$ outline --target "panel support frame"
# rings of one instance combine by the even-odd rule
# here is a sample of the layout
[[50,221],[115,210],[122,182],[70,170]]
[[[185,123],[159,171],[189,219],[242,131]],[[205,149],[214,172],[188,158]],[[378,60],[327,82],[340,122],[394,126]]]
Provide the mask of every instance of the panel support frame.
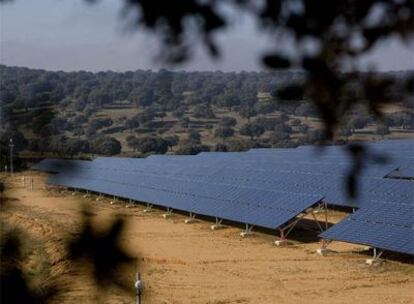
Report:
[[371,265],[377,265],[381,263],[383,261],[380,259],[384,251],[382,250],[376,250],[378,249],[374,247],[373,250],[373,257],[369,259],[366,259],[366,264]]
[[162,215],[163,218],[165,219],[169,218],[172,214],[173,213],[173,209],[169,207],[167,207],[167,212]]
[[224,228],[224,226],[222,224],[223,219],[216,217],[215,220],[215,224],[211,225],[210,228],[212,231],[217,230]]
[[184,224],[189,224],[195,222],[196,214],[195,214],[191,212],[190,211],[189,216],[187,219],[186,218],[184,222],[186,223]]
[[241,232],[240,231],[240,236],[244,238],[248,236],[253,234],[252,229],[253,231],[254,226],[246,223],[245,225],[245,229]]
[[[287,238],[290,233],[295,227],[304,217],[310,213],[318,227],[321,233],[322,232],[328,229],[328,214],[327,203],[324,201],[320,201],[311,207],[310,207],[298,215],[292,220],[284,225],[281,226],[277,229],[279,233],[279,239],[275,241],[275,245],[279,246],[283,246],[288,244]],[[321,225],[315,215],[315,210],[323,210],[324,214],[324,222],[325,230]]]
[[148,204],[147,202],[146,207],[143,211],[144,213],[148,213],[152,211],[153,205],[149,203]]

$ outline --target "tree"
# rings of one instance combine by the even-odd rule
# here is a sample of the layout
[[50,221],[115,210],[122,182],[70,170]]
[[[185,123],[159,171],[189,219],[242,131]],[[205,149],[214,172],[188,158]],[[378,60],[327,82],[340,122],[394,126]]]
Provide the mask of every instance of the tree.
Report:
[[195,130],[191,130],[188,132],[188,136],[187,139],[192,142],[195,143],[200,144],[201,142],[201,136],[199,132]]
[[259,137],[265,132],[265,128],[261,125],[256,123],[249,123],[242,126],[239,131],[241,135],[243,135],[250,136],[251,140],[254,140],[255,137]]
[[234,117],[229,117],[225,116],[227,117],[223,117],[219,124],[220,124],[221,127],[232,127],[236,125],[237,123],[236,119],[232,118]]
[[302,103],[296,108],[295,113],[296,116],[300,116],[305,117],[306,120],[309,116],[313,117],[317,115],[317,112],[314,106],[313,106],[307,102],[303,102],[305,103]]
[[291,121],[291,125],[296,127],[300,125],[301,124],[301,120],[299,119],[294,119]]
[[316,130],[312,130],[308,131],[305,138],[306,142],[310,144],[314,144],[321,143],[324,139],[324,135],[322,131],[317,129]]
[[229,127],[220,127],[216,129],[214,134],[216,138],[220,138],[224,139],[225,138],[232,137],[234,134],[234,129],[233,129]]
[[215,118],[215,115],[211,108],[207,106],[203,105],[198,105],[194,107],[193,112],[194,117],[199,118]]
[[278,144],[283,141],[287,140],[291,139],[290,138],[289,134],[283,131],[273,131],[269,137],[269,142],[272,144]]
[[125,121],[125,128],[130,129],[134,129],[139,127],[140,125],[140,124],[137,117],[132,117],[132,118]]
[[167,142],[167,144],[171,151],[173,150],[171,149],[179,143],[179,137],[175,135],[170,135],[172,136],[168,136],[163,139]]
[[352,134],[352,129],[347,125],[344,126],[338,130],[338,133],[339,135],[347,138],[351,136]]
[[173,111],[172,115],[176,118],[181,118],[185,115],[186,109],[187,108],[180,106],[182,107],[180,107],[174,111]]
[[110,118],[97,118],[89,121],[88,126],[96,130],[103,129],[101,128],[109,127],[113,124],[113,120]]
[[404,129],[413,129],[414,127],[414,114],[409,112],[401,112],[403,111],[399,112],[392,113],[388,115],[389,117],[392,121],[392,126],[398,127],[402,127]]
[[292,132],[292,128],[287,124],[283,123],[279,123],[274,125],[273,130],[277,132],[283,132],[289,134],[293,133]]
[[306,134],[309,129],[309,126],[306,124],[302,124],[298,126],[298,132],[303,133],[301,134]]
[[235,139],[233,140],[228,140],[225,145],[228,152],[237,152],[246,151],[252,148],[252,144],[249,140]]
[[259,114],[267,114],[271,113],[275,111],[275,104],[271,102],[265,101],[267,102],[258,102],[254,107],[255,111]]
[[207,152],[209,151],[209,147],[204,145],[192,143],[193,142],[185,142],[181,144],[180,145],[176,153],[180,155],[195,155],[201,152]]
[[146,137],[139,138],[137,139],[136,144],[136,150],[140,151],[142,153],[150,153],[165,154],[168,150],[168,142],[162,138],[157,136],[144,136]]
[[368,117],[360,116],[353,116],[347,120],[347,125],[351,132],[355,132],[356,129],[361,129],[365,127],[369,122],[369,118]]
[[217,104],[220,108],[221,107],[229,109],[234,106],[240,105],[241,102],[239,98],[235,92],[231,90],[226,90],[223,94],[219,95],[217,99]]
[[153,91],[151,88],[147,87],[140,87],[142,88],[137,88],[131,91],[131,92],[128,97],[128,99],[130,99],[132,103],[134,103],[138,106],[147,107],[152,105],[155,99],[154,96]]
[[122,147],[120,142],[116,139],[112,137],[101,136],[92,141],[92,152],[98,154],[106,155],[110,156],[111,155],[115,155],[120,153]]
[[138,142],[138,141],[137,137],[133,135],[130,135],[126,137],[126,141],[128,146],[129,147],[135,151],[137,150]]
[[153,109],[149,108],[144,111],[140,113],[138,113],[135,117],[136,120],[138,120],[139,124],[144,124],[151,121],[155,118],[156,114],[156,113]]
[[250,120],[250,119],[258,114],[256,110],[253,108],[245,106],[244,106],[239,109],[239,113],[241,117],[248,119],[249,122]]
[[183,128],[187,129],[189,127],[190,119],[187,117],[182,117],[179,122],[180,126]]
[[75,154],[84,153],[90,153],[90,146],[89,141],[85,140],[75,139],[69,139],[66,144],[65,147],[65,154],[70,156],[72,159]]
[[383,139],[385,135],[390,134],[390,131],[388,126],[384,124],[380,123],[381,124],[378,124],[376,129],[376,133],[382,137]]

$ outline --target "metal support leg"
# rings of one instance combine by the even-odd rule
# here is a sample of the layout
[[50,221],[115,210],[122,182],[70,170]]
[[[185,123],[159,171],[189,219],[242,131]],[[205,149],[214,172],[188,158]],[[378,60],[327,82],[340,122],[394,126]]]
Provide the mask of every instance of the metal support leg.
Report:
[[[278,246],[284,246],[288,244],[286,237],[287,235],[290,232],[294,225],[293,225],[283,228],[279,228],[280,235],[280,239],[275,241],[275,244]],[[289,229],[287,233],[285,234],[286,229]],[[291,229],[288,228],[290,227]]]
[[152,204],[147,203],[146,208],[142,211],[145,213],[151,212],[152,210],[152,206],[153,208]]
[[190,211],[189,217],[184,221],[186,224],[193,223],[195,220],[196,215],[191,212]]
[[130,200],[129,198],[128,203],[126,206],[126,208],[129,208],[133,206],[133,202],[131,198]]
[[167,208],[167,213],[166,213],[162,215],[164,219],[165,218],[166,219],[172,215],[173,209],[171,208]]
[[383,252],[384,251],[377,252],[377,248],[373,248],[373,258],[369,259],[366,260],[366,264],[371,265],[377,265],[381,263],[380,257],[382,256]]
[[328,252],[329,252],[332,251],[327,248],[328,246],[332,241],[333,240],[329,240],[323,239],[321,241],[321,248],[317,249],[317,253],[322,256],[326,256]]
[[100,192],[98,196],[96,199],[96,201],[98,201],[102,200],[103,196]]
[[215,218],[215,224],[213,225],[211,225],[210,229],[212,230],[216,230],[224,228],[223,224],[222,226],[222,221],[224,220],[217,218]]
[[286,239],[290,232],[291,232],[298,222],[300,222],[302,219],[306,214],[307,213],[302,213],[304,214],[299,215],[295,220],[287,224],[283,227],[281,227],[278,229],[280,233],[280,239],[275,241],[275,243],[278,247],[279,246],[287,245],[287,239]]
[[89,196],[89,192],[87,189],[86,194],[83,195],[83,198],[88,198]]
[[312,216],[320,231],[321,232],[325,231],[324,230],[320,224],[314,213],[315,212],[311,212]]
[[117,200],[116,196],[113,196],[113,200],[110,201],[110,203],[111,205],[116,203],[117,201]]
[[245,224],[246,226],[245,230],[240,233],[240,236],[243,237],[247,237],[247,236],[252,234],[253,226],[248,224]]

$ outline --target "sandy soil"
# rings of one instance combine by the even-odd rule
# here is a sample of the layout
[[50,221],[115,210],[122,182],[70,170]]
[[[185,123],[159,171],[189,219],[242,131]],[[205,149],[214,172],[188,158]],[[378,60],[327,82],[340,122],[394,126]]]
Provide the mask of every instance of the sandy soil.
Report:
[[[13,178],[8,178],[8,183],[11,187],[6,193],[10,198],[12,207],[3,211],[1,217],[9,224],[18,226],[32,239],[37,240],[40,245],[33,252],[26,267],[39,268],[40,255],[45,254],[50,261],[51,269],[49,276],[51,280],[57,280],[66,287],[55,303],[134,303],[134,295],[124,293],[118,290],[110,290],[97,300],[95,288],[84,271],[75,271],[64,258],[64,239],[79,227],[79,211],[82,203],[87,202],[92,205],[97,225],[106,226],[109,216],[118,213],[127,215],[128,223],[123,242],[128,251],[139,258],[138,267],[145,283],[143,303],[205,303],[211,304],[240,303],[355,303],[414,303],[414,265],[389,260],[378,267],[367,266],[364,262],[368,256],[358,252],[363,246],[334,242],[330,246],[335,252],[325,257],[318,256],[314,251],[321,246],[315,238],[302,242],[295,241],[287,247],[276,247],[273,243],[275,236],[258,232],[243,240],[239,235],[240,228],[232,227],[216,231],[210,231],[211,222],[200,220],[192,224],[184,224],[185,216],[176,214],[168,219],[163,219],[159,210],[144,214],[142,205],[127,209],[123,203],[111,205],[108,200],[97,202],[92,198],[86,198],[44,189],[45,175],[26,171],[25,175],[34,176],[34,190],[24,187],[22,181],[23,174],[15,174]],[[136,268],[125,271],[125,278],[133,283]],[[337,220],[344,215],[337,212],[331,212],[330,217]],[[300,239],[301,231],[296,234]]]

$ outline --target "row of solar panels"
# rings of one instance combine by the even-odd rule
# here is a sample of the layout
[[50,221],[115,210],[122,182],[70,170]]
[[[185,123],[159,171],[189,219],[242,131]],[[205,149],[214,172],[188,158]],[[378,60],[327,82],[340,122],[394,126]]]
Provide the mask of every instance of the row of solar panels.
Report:
[[414,205],[398,205],[383,203],[378,203],[374,206],[364,207],[321,234],[320,236],[325,239],[338,240],[353,243],[362,244],[388,250],[414,255]]
[[273,229],[281,226],[308,208],[322,200],[321,196],[272,191],[268,191],[259,189],[226,185],[211,184],[207,185],[201,182],[175,179],[167,177],[155,176],[132,172],[125,172],[108,170],[96,170],[88,164],[84,166],[78,163],[75,172],[68,166],[58,174],[50,178],[49,183],[67,187],[87,190],[148,203],[173,209],[225,219]]
[[176,178],[201,181],[206,183],[235,185],[268,190],[273,190],[291,192],[297,192],[322,195],[330,203],[335,205],[351,207],[357,207],[372,201],[390,201],[398,203],[409,203],[414,195],[414,191],[411,181],[389,179],[367,178],[361,178],[359,184],[360,194],[355,200],[350,200],[348,196],[347,189],[344,185],[345,181],[344,176],[327,176],[323,174],[302,174],[294,172],[285,172],[269,170],[246,169],[242,169],[235,167],[229,167],[224,164],[220,166],[194,165],[186,163],[178,164],[173,163],[169,164],[148,163],[144,160],[140,159],[110,158],[99,158],[94,161],[97,169],[103,170],[105,169],[118,170],[122,172],[137,172],[159,176],[170,176]]
[[[344,189],[344,169],[347,162],[338,156],[336,160],[342,166],[334,166],[331,159],[316,160],[316,165],[312,163],[313,154],[302,154],[300,159],[296,154],[299,150],[316,151],[312,148],[253,150],[243,153],[205,153],[195,156],[152,156],[145,159],[117,158],[98,158],[91,162],[46,160],[34,167],[42,171],[66,172],[52,179],[52,183],[69,187],[85,189],[151,203],[175,209],[237,221],[270,228],[278,227],[320,200],[323,196],[330,203],[342,206],[363,207],[334,230],[328,230],[322,237],[354,242],[411,254],[414,244],[411,239],[413,230],[413,205],[414,189],[412,181],[386,178],[381,178],[401,162],[405,164],[412,154],[407,152],[412,145],[412,142],[402,142],[403,150],[395,140],[392,144],[378,144],[386,147],[387,153],[393,149],[393,155],[402,154],[385,171],[372,172],[361,177],[359,200],[350,201]],[[379,236],[373,237],[371,229],[362,230],[353,238],[352,233],[353,229],[338,229],[361,222],[359,215],[365,213],[369,219],[362,222],[372,226]],[[392,234],[402,245],[398,248],[379,241],[384,236],[399,227],[400,235]],[[332,155],[342,155],[338,147],[328,147]],[[377,202],[387,202],[387,209]],[[327,174],[325,168],[332,168],[331,174]],[[250,163],[259,163],[259,167],[253,167]],[[378,222],[371,219],[386,219]],[[403,218],[402,214],[411,215]],[[309,166],[306,170],[299,168]],[[271,155],[263,157],[263,153]],[[247,166],[240,165],[247,162]]]
[[[172,163],[162,164],[150,162],[144,159],[116,158],[98,158],[92,162],[65,162],[71,171],[87,167],[99,172],[98,175],[106,175],[108,170],[112,173],[121,172],[122,177],[131,179],[138,178],[131,173],[157,177],[170,177],[183,182],[196,181],[204,183],[211,187],[211,185],[223,185],[254,188],[262,190],[278,191],[309,194],[323,196],[328,203],[335,205],[349,207],[358,207],[379,201],[409,204],[414,196],[414,189],[412,181],[380,178],[360,178],[360,183],[358,184],[359,194],[356,199],[351,200],[348,195],[343,176],[327,176],[323,174],[305,174],[267,170],[231,168],[225,165],[216,167],[204,165],[196,166],[185,162],[180,164]],[[43,162],[43,168],[37,168],[46,171],[54,171],[50,169],[58,164],[51,162],[46,169],[47,164]],[[54,170],[59,171],[63,168]]]

